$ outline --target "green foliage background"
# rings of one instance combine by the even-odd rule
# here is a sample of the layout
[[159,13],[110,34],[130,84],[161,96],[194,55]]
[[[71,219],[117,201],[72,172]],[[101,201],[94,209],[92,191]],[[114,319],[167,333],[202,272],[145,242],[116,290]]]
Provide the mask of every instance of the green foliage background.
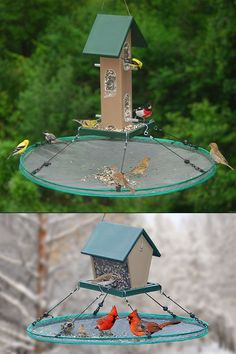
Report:
[[[105,0],[103,10],[101,8],[103,1],[89,0],[0,0],[0,197],[0,211],[74,211],[181,212],[220,212],[236,210],[236,202],[235,173],[223,166],[219,166],[216,177],[193,189],[165,196],[134,199],[121,199],[115,200],[73,196],[44,189],[33,184],[19,174],[17,159],[5,160],[14,146],[25,138],[29,138],[32,143],[42,139],[41,131],[49,130],[59,136],[67,136],[75,134],[75,127],[71,119],[99,111],[99,83],[98,70],[93,67],[94,58],[82,55],[82,50],[97,13],[126,14],[126,9],[122,0]],[[236,119],[235,115],[236,107],[236,28],[235,24],[236,12],[236,0],[177,0],[173,2],[168,0],[127,0],[129,7],[148,43],[147,50],[135,49],[133,54],[143,60],[144,64],[143,68],[133,79],[134,104],[152,103],[154,107],[154,119],[165,129],[181,139],[188,138],[193,143],[208,148],[209,142],[216,141],[233,166],[236,166]]]

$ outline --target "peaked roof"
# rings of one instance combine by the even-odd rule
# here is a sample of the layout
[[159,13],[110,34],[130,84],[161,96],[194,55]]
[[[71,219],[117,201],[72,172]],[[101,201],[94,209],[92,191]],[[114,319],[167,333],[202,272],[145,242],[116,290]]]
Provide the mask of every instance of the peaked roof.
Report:
[[83,51],[84,54],[94,54],[102,56],[119,57],[124,43],[128,33],[129,29],[131,28],[132,45],[139,47],[146,47],[146,42],[135,21],[132,16],[126,16],[110,15],[98,14],[91,30]]
[[138,228],[125,225],[111,223],[105,222],[99,222],[92,233],[87,243],[80,253],[119,261],[124,261],[127,257],[141,235],[143,235],[152,248],[153,250],[153,256],[157,256],[160,257],[161,255],[156,247],[146,232],[143,228]]

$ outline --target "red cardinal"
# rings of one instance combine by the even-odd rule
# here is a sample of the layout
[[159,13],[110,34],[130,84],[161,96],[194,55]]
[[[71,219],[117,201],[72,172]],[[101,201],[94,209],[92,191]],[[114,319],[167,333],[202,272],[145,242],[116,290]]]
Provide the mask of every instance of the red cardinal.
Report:
[[109,314],[105,316],[98,319],[96,323],[96,327],[94,327],[100,330],[100,331],[109,330],[112,328],[115,323],[116,320],[119,319],[116,307],[117,306],[113,306]]
[[149,118],[152,114],[152,106],[150,105],[146,105],[148,106],[139,107],[136,109],[134,109],[135,114],[137,118],[141,118],[144,119]]
[[131,331],[134,335],[139,336],[147,335],[149,338],[153,333],[157,332],[165,327],[170,325],[174,325],[180,323],[180,321],[174,321],[166,322],[159,324],[155,322],[150,322],[142,320],[139,316],[137,310],[134,310],[127,318],[129,322]]

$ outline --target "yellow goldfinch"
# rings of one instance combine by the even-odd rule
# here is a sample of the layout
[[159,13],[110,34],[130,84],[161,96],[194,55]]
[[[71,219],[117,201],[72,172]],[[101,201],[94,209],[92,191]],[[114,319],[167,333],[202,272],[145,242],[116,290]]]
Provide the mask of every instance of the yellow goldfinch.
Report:
[[80,120],[74,119],[72,120],[80,124],[82,127],[87,128],[93,128],[97,125],[98,121],[95,119],[90,119]]
[[25,139],[27,140],[25,140],[19,144],[17,146],[13,151],[8,157],[8,159],[13,156],[17,155],[21,155],[27,148],[29,144],[29,140]]
[[228,162],[219,150],[217,144],[215,143],[210,143],[209,146],[211,147],[210,154],[212,158],[216,163],[225,165],[231,169],[234,170],[228,163]]
[[125,63],[129,64],[130,68],[133,70],[138,70],[142,68],[143,64],[141,61],[136,58],[131,58],[133,59],[125,59]]

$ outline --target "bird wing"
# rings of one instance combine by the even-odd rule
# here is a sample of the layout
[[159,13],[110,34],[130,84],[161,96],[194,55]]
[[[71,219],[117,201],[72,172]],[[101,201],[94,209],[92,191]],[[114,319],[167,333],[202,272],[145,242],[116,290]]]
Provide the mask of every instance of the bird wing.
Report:
[[222,162],[223,160],[227,165],[228,163],[228,161],[226,159],[219,150],[218,150],[216,154],[221,160],[222,158]]
[[107,324],[108,320],[109,320],[108,316],[105,316],[103,317],[99,319],[98,319],[96,323],[98,324],[96,325],[102,326],[106,324]]
[[22,143],[21,143],[14,149],[13,153],[15,153],[19,151],[25,147],[27,145]]

